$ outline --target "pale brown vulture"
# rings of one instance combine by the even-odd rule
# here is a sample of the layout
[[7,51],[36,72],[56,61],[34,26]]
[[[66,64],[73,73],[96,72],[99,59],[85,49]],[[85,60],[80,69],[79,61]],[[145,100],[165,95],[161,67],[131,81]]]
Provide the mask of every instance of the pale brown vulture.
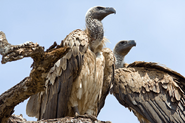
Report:
[[68,46],[72,48],[66,55],[56,62],[54,66],[50,71],[47,76],[46,87],[45,91],[32,96],[27,103],[26,112],[28,116],[35,117],[39,120],[40,119],[60,118],[66,116],[75,116],[75,112],[81,115],[85,114],[97,116],[98,113],[103,106],[106,97],[109,92],[111,82],[113,77],[114,65],[114,58],[113,53],[110,49],[106,48],[102,49],[105,42],[103,26],[101,21],[108,15],[116,12],[114,8],[110,7],[105,7],[97,6],[89,9],[86,14],[86,29],[83,31],[79,29],[75,30],[68,35],[62,42],[62,46]]
[[111,94],[112,92],[119,102],[121,104],[129,109],[133,111],[133,112],[141,123],[172,123],[170,122],[177,123],[181,123],[185,122],[185,97],[184,93],[185,87],[185,78],[180,74],[166,67],[161,66],[156,63],[148,62],[135,62],[131,64],[127,64],[123,61],[125,56],[129,51],[132,47],[136,45],[135,41],[120,41],[115,47],[113,52],[114,52],[116,59],[116,64],[115,77],[113,82],[113,86],[111,89]]

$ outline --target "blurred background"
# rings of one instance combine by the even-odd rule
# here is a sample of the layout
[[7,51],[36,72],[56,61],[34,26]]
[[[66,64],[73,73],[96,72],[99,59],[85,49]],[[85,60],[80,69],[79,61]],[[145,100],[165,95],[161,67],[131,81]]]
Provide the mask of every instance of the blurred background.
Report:
[[[116,0],[112,1],[104,0],[95,0],[91,1],[83,0],[79,1],[71,0],[66,1],[58,0],[53,1],[45,0],[34,0],[30,1],[20,0],[13,1],[7,0],[0,0],[0,30],[5,33],[9,43],[16,45],[21,44],[27,41],[31,41],[45,47],[45,49],[52,45],[55,40],[59,44],[70,32],[76,29],[85,29],[85,15],[88,9],[98,5],[115,8],[117,12],[116,14],[112,14],[106,17],[103,21],[106,39],[107,37],[110,42],[105,46],[113,50],[116,43],[121,40],[125,40],[134,39],[137,44],[125,58],[125,63],[130,63],[137,61],[157,62],[166,66],[180,73],[185,77],[185,59],[184,55],[185,51],[185,0],[163,0],[159,1],[145,0]],[[0,94],[12,87],[29,75],[31,69],[30,67],[33,62],[31,58],[24,58],[24,59],[17,61],[4,64],[0,64]],[[129,123],[137,123],[139,122],[132,112],[120,105],[113,95],[108,95],[105,105],[98,117],[99,120],[110,121],[114,123],[122,122]],[[18,115],[21,114],[28,120],[36,120],[35,118],[31,118],[26,115],[26,109],[27,99],[16,107],[14,113]]]

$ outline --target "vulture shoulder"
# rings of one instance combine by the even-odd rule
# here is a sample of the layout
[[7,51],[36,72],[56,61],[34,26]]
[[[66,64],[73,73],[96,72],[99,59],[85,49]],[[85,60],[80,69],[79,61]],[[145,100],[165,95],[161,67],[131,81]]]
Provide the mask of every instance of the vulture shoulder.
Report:
[[138,118],[140,122],[145,122],[158,123],[167,122],[185,122],[185,98],[184,94],[185,86],[185,78],[180,74],[168,68],[161,66],[156,63],[146,62],[135,62],[130,64],[124,68],[119,68],[115,70],[115,77],[113,82],[113,86],[111,90],[119,102],[119,103],[133,111],[133,112]]
[[[69,46],[71,48],[67,54],[56,62],[54,66],[52,67],[47,76],[47,80],[45,85],[47,89],[43,92],[38,93],[30,97],[26,107],[26,112],[28,116],[34,117],[34,116],[38,118],[39,119],[46,119],[56,117],[60,117],[65,116],[68,111],[67,107],[67,103],[71,94],[72,85],[74,80],[76,79],[80,72],[82,68],[83,62],[83,58],[88,49],[89,42],[88,41],[88,37],[85,32],[79,29],[72,31],[69,35],[66,36],[61,45],[65,46]],[[60,101],[60,104],[56,103]]]

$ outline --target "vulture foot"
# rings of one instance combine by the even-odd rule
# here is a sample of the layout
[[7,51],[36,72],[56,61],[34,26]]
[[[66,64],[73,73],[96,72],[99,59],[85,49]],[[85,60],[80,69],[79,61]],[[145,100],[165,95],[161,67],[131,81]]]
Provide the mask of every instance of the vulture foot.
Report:
[[75,113],[75,117],[78,118],[89,118],[93,121],[97,121],[97,117],[93,115],[83,114],[85,115],[80,115],[77,113]]

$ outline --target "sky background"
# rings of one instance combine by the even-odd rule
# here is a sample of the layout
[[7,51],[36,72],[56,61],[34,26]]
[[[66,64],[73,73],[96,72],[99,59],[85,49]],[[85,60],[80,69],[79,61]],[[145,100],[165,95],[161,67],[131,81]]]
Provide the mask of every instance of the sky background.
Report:
[[[103,21],[106,38],[111,42],[106,44],[107,47],[113,50],[116,43],[121,40],[135,40],[137,44],[125,58],[125,63],[130,63],[137,61],[157,62],[166,66],[180,73],[185,77],[185,59],[184,55],[185,51],[185,1],[183,0],[141,0],[95,0],[91,1],[83,0],[79,1],[71,0],[66,1],[58,0],[53,1],[45,0],[33,0],[29,1],[21,0],[12,1],[8,0],[0,0],[0,30],[5,33],[9,43],[16,45],[21,44],[27,41],[31,41],[47,48],[52,45],[55,40],[60,45],[60,41],[66,37],[70,32],[76,29],[85,29],[85,14],[89,8],[99,5],[109,7],[114,7],[118,13],[107,16]],[[33,62],[31,58],[24,58],[24,59],[4,64],[0,64],[0,94],[12,87],[28,76],[31,70],[30,66]],[[119,104],[115,97],[112,95],[108,95],[105,105],[98,117],[99,120],[110,121],[114,123],[122,122],[129,123],[138,123],[137,118],[126,108]],[[34,118],[29,118],[26,114],[26,107],[27,99],[24,102],[16,106],[14,114],[23,114],[23,117],[29,120],[37,120]]]

